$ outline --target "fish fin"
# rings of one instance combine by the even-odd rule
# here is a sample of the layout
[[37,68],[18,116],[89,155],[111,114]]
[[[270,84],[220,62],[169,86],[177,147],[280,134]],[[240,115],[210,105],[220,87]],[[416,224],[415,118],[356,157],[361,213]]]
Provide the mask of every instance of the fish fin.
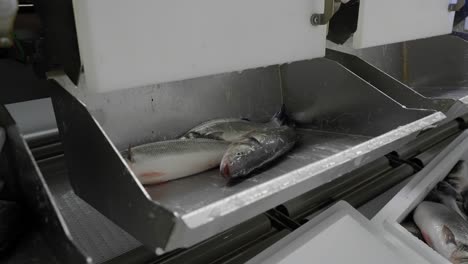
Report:
[[205,135],[200,136],[205,138],[218,140],[222,139],[223,132],[221,131],[215,131],[217,132],[213,132]]
[[284,103],[281,107],[280,111],[276,113],[275,114],[272,118],[270,122],[278,126],[282,126],[286,125],[290,126],[294,126],[294,124],[290,118],[289,117],[287,113],[285,104]]
[[194,131],[189,131],[189,132],[185,134],[180,138],[183,139],[191,139],[200,138],[203,136],[199,133]]
[[191,131],[187,133],[180,139],[207,139],[220,140],[223,133],[224,132],[215,132],[208,134],[202,134],[198,132],[192,131]]
[[255,133],[257,131],[253,129],[249,131],[244,134],[243,137],[247,138],[252,136],[251,135]]
[[444,236],[444,240],[447,245],[450,244],[458,245],[457,244],[455,238],[455,236],[453,232],[445,225],[444,225],[442,229],[442,232]]
[[253,143],[257,145],[261,146],[262,144],[258,139],[253,136],[252,135],[257,131],[253,130],[248,132],[238,139],[233,142],[234,143],[244,143],[248,144],[249,143]]

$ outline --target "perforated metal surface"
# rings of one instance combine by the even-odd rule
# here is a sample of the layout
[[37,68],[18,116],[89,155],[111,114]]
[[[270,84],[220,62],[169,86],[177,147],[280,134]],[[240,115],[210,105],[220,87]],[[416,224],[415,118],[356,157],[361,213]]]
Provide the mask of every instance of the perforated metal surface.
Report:
[[65,220],[69,227],[71,234],[76,240],[77,244],[93,259],[94,263],[103,263],[113,259],[126,253],[141,247],[141,244],[126,232],[117,226],[97,211],[84,201],[74,194],[68,182],[67,171],[62,157],[46,160],[39,163],[40,167],[53,194],[59,208]]

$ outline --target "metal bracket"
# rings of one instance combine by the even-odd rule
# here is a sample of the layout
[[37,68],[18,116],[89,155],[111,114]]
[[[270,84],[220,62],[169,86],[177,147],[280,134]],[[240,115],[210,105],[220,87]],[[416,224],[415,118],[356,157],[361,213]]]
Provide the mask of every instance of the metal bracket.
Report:
[[465,4],[465,0],[457,0],[457,3],[453,4],[449,4],[448,10],[451,12],[454,11],[458,11],[462,9],[460,8],[463,8]]
[[319,25],[324,25],[328,23],[336,12],[337,12],[341,4],[341,0],[325,0],[325,7],[324,14],[314,14],[312,15],[310,20],[312,25],[318,26]]

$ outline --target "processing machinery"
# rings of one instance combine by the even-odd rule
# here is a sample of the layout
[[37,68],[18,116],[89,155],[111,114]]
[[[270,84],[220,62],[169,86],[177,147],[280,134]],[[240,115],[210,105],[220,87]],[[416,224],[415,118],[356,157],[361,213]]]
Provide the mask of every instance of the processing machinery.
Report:
[[[308,260],[319,263],[338,263],[349,258],[356,263],[375,263],[375,258],[355,254],[367,247],[386,257],[386,263],[445,263],[443,258],[424,244],[406,235],[399,224],[408,214],[398,212],[414,208],[417,199],[403,200],[406,193],[424,196],[413,187],[430,178],[432,186],[441,180],[432,169],[444,167],[443,173],[467,152],[465,134],[468,123],[468,8],[463,0],[239,0],[235,1],[205,0],[190,1],[106,0],[0,0],[0,199],[11,212],[0,225],[0,253],[8,264],[35,258],[42,263],[246,263],[298,263]],[[121,153],[131,146],[176,138],[198,124],[216,118],[245,118],[258,122],[267,121],[284,105],[295,125],[301,141],[291,152],[272,167],[235,185],[227,185],[216,169],[159,185],[142,185]],[[362,241],[324,261],[333,246],[344,247],[357,237]],[[14,239],[2,241],[2,227],[6,236]],[[25,224],[32,228],[20,230]]]

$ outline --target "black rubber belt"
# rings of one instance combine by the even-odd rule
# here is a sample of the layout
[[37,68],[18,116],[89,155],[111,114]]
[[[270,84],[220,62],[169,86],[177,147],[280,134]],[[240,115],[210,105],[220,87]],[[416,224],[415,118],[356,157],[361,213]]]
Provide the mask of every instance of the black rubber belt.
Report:
[[271,220],[273,225],[280,229],[284,228],[292,231],[300,227],[302,225],[289,217],[283,214],[283,213],[276,209],[272,209],[265,212],[265,213],[267,217]]
[[397,167],[405,164],[411,166],[416,174],[418,172],[421,171],[424,167],[424,165],[423,165],[411,160],[400,159],[396,153],[391,153],[384,156],[389,160],[389,161],[392,167]]

